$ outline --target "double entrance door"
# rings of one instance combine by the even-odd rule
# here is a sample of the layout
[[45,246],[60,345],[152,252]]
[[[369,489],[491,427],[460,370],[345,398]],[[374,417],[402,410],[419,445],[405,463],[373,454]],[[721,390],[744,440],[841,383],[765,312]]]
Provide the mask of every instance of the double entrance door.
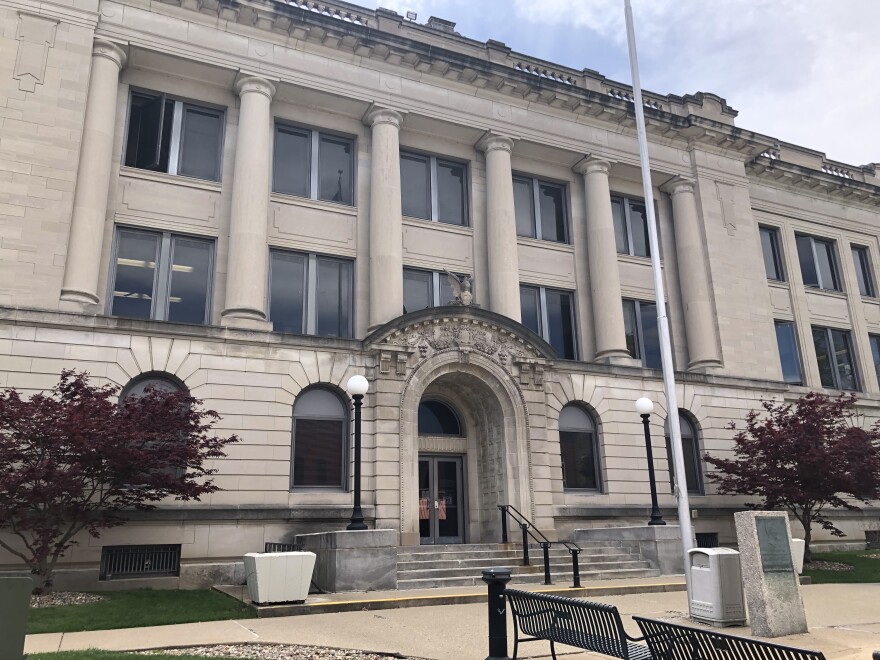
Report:
[[418,502],[420,538],[421,544],[451,544],[464,542],[463,469],[463,461],[461,456],[426,455],[420,453],[418,462],[419,496]]

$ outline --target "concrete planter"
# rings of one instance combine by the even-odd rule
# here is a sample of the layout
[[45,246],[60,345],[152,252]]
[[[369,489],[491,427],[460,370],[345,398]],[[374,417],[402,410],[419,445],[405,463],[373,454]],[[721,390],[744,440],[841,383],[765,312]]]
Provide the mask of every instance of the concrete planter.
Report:
[[249,596],[252,601],[259,604],[274,603],[304,602],[308,594],[317,555],[311,552],[282,552],[280,553],[249,553],[243,556]]

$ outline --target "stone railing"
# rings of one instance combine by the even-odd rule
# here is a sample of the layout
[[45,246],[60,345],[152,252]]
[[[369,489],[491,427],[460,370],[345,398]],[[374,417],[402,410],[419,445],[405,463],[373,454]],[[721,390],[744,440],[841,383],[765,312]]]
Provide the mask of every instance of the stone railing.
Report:
[[521,71],[538,77],[568,85],[576,85],[577,83],[574,77],[556,72],[552,70],[526,62],[520,61],[516,61],[514,67],[517,71]]
[[331,4],[324,2],[316,2],[313,0],[284,0],[285,4],[318,14],[353,24],[364,26],[369,26],[371,22],[361,13],[357,13],[344,6],[335,4]]

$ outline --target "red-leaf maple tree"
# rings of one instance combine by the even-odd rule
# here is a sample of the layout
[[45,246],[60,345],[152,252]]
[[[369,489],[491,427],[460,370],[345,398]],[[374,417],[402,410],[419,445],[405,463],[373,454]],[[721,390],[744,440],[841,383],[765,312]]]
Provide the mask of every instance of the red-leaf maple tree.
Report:
[[210,477],[217,471],[206,467],[207,461],[225,456],[223,446],[239,440],[235,435],[222,439],[211,432],[219,417],[215,411],[201,409],[201,401],[183,392],[149,388],[141,395],[128,397],[121,405],[116,401],[120,389],[113,385],[96,386],[89,382],[88,374],[65,370],[52,390],[25,399],[13,388],[0,393],[0,526],[19,539],[0,537],[0,546],[25,562],[37,580],[37,591],[51,590],[55,566],[83,530],[97,539],[102,529],[125,524],[126,512],[150,510],[162,499],[197,500],[203,495],[219,490]]
[[738,432],[734,436],[734,459],[728,459],[706,455],[704,459],[718,470],[707,474],[709,480],[717,484],[719,493],[760,496],[761,502],[746,505],[751,508],[789,510],[803,526],[805,537],[805,561],[810,562],[811,524],[816,523],[835,536],[846,536],[826,516],[830,508],[860,510],[853,501],[866,502],[880,498],[880,426],[876,423],[866,430],[855,406],[857,396],[849,394],[836,397],[810,392],[792,403],[762,400],[763,411],[750,410],[745,420],[745,427],[739,430],[734,422],[727,427]]

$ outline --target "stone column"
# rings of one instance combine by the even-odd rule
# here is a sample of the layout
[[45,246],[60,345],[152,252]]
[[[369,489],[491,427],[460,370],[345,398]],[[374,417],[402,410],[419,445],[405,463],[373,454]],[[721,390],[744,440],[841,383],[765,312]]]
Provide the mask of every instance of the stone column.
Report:
[[679,280],[685,319],[685,327],[689,359],[688,370],[693,371],[722,366],[716,336],[714,315],[710,293],[707,263],[696,200],[694,181],[677,177],[663,186],[663,190],[672,196],[673,220]]
[[486,155],[487,234],[489,309],[521,323],[521,310],[519,288],[518,248],[512,180],[511,155],[514,140],[505,136],[494,134],[486,134],[477,145]]
[[386,108],[372,108],[363,119],[371,129],[370,206],[369,210],[370,262],[370,329],[374,328],[402,315],[403,309],[402,208],[400,174],[399,132],[403,117],[402,113]]
[[97,38],[93,44],[91,72],[85,114],[63,284],[61,291],[62,308],[81,312],[84,305],[94,305],[100,301],[97,292],[106,215],[113,153],[119,74],[127,59],[125,52],[116,44]]
[[587,156],[574,166],[574,171],[583,175],[585,192],[587,234],[586,238],[589,267],[589,275],[595,335],[595,360],[609,362],[621,361],[632,362],[626,346],[621,290],[609,182],[610,161]]
[[267,317],[265,306],[268,277],[268,212],[271,172],[272,128],[271,101],[275,92],[274,84],[265,79],[253,76],[239,78],[234,89],[241,99],[233,174],[225,307],[222,313],[222,324],[263,328]]

